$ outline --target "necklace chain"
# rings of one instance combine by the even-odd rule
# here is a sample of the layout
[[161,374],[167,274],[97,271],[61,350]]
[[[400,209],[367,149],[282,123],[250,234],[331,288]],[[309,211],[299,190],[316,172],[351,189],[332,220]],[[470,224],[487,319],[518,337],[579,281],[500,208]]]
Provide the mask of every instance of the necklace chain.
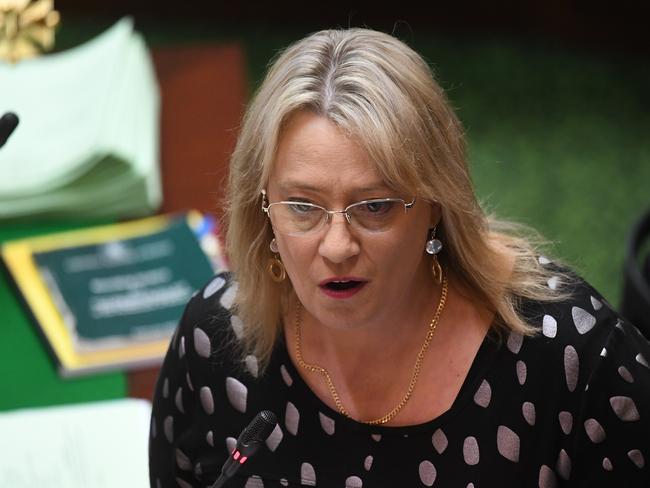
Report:
[[[417,355],[410,381],[406,392],[404,396],[394,408],[384,415],[378,418],[363,423],[372,425],[377,425],[386,424],[396,416],[408,402],[412,395],[418,379],[424,357],[438,324],[440,316],[445,306],[447,295],[447,279],[446,275],[443,279],[440,299],[436,311],[429,324],[428,330],[423,343]],[[319,373],[324,376],[331,396],[339,412],[346,417],[350,417],[342,402],[331,376],[327,369],[321,366],[314,364],[306,363],[303,358],[301,348],[301,306],[299,305],[296,310],[295,323],[295,334],[296,338],[295,349],[296,356],[299,366],[311,372]]]

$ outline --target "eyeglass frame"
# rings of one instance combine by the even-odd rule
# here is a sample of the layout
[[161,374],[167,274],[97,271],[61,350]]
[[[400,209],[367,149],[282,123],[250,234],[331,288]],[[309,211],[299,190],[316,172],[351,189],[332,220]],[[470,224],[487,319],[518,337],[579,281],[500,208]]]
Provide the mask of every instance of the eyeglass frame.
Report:
[[[327,217],[323,223],[316,227],[302,234],[291,234],[294,235],[303,235],[320,230],[331,221],[335,214],[343,214],[348,224],[353,226],[351,217],[348,212],[350,208],[368,203],[381,202],[401,202],[404,206],[405,213],[415,205],[417,199],[415,195],[410,203],[402,198],[395,197],[377,198],[367,199],[356,202],[349,205],[343,209],[339,210],[330,210],[320,205],[309,202],[290,200],[269,203],[265,188],[261,191],[262,199],[262,204],[261,209],[271,221],[270,210],[273,205],[280,204],[299,204],[317,208],[324,211]],[[362,228],[362,230],[372,233],[379,233],[383,231],[374,232]]]

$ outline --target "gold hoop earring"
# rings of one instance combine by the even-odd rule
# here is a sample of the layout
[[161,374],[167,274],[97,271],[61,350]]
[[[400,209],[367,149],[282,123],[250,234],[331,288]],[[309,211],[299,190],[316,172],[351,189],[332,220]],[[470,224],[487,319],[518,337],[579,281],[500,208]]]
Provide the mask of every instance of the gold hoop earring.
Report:
[[274,237],[274,239],[272,239],[269,247],[272,252],[276,255],[268,260],[267,270],[272,280],[277,283],[280,283],[286,279],[286,271],[284,266],[282,262],[279,257],[277,244]]

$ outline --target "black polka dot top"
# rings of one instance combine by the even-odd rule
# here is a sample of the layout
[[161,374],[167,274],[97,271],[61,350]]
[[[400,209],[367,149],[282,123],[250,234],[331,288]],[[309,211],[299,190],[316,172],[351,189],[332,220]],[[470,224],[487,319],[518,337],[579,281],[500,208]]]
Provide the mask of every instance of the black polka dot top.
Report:
[[294,367],[283,342],[276,347],[269,368],[260,376],[254,355],[241,360],[236,343],[242,332],[242,320],[229,312],[237,289],[228,274],[218,275],[192,298],[171,343],[155,389],[150,438],[150,479],[152,487],[208,487],[215,481],[240,432],[260,410],[269,409],[278,416],[278,424],[264,445],[225,486],[235,488],[316,486],[330,488],[427,487],[486,488],[501,487],[650,487],[650,345],[635,327],[621,319],[595,290],[581,280],[575,285],[570,301],[554,303],[523,302],[522,311],[540,330],[534,338],[512,333],[499,341],[490,334],[486,337],[450,410],[425,424],[402,427],[380,427],[358,423],[329,408],[307,387]]

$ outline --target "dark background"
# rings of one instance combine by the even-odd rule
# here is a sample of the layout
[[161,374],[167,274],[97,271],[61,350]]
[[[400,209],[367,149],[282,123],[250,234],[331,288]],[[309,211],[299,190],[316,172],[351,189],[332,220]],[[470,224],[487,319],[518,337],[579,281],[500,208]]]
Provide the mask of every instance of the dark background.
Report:
[[164,0],[116,0],[110,1],[56,0],[56,8],[68,15],[92,15],[116,18],[129,13],[141,21],[194,22],[235,26],[254,25],[280,29],[297,29],[305,31],[334,27],[366,26],[379,30],[412,29],[415,33],[424,29],[431,34],[479,37],[491,36],[547,42],[552,44],[581,46],[587,49],[628,52],[650,52],[649,24],[650,14],[650,2],[629,0],[604,2],[551,0],[543,1],[431,1],[423,2],[405,1],[387,2],[354,2],[332,1],[325,2],[289,1],[203,1],[183,2]]

